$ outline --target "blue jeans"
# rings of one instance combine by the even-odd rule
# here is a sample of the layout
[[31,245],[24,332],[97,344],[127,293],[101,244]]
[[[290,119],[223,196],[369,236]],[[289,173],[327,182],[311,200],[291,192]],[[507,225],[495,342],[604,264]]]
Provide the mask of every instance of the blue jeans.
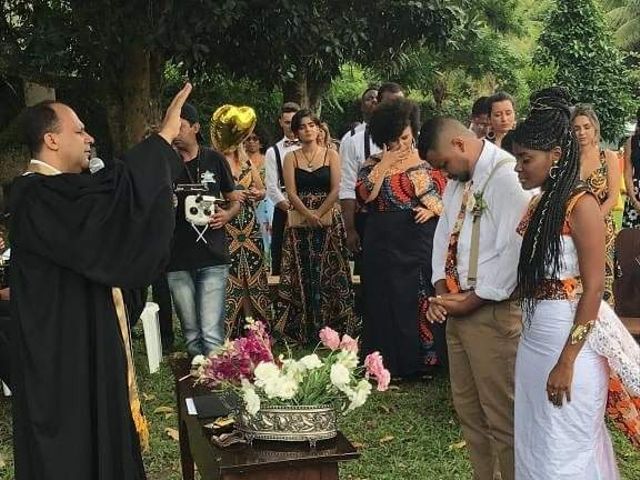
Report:
[[187,351],[192,355],[207,355],[217,347],[223,344],[225,336],[225,294],[229,265],[220,265],[200,268],[193,270],[168,272],[167,277],[175,309],[181,324],[186,343]]

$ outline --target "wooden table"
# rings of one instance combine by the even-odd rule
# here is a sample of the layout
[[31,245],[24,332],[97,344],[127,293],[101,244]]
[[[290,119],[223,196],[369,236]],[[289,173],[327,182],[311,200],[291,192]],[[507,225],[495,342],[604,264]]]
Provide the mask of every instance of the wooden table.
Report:
[[338,462],[357,459],[360,454],[341,432],[335,439],[319,442],[314,450],[305,443],[254,441],[252,446],[246,445],[234,445],[224,449],[216,447],[210,440],[210,431],[203,426],[211,420],[200,419],[196,416],[188,415],[185,399],[206,393],[194,386],[190,378],[178,381],[188,373],[189,365],[187,359],[176,359],[171,364],[176,382],[176,394],[178,410],[182,474],[184,480],[194,480],[194,463],[203,480],[335,480],[339,479]]

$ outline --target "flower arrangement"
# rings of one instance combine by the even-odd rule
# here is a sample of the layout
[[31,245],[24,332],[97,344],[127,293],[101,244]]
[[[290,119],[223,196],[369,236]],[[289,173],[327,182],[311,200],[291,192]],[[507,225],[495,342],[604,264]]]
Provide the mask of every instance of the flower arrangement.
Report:
[[378,391],[386,391],[390,381],[390,372],[384,368],[382,356],[376,351],[365,358],[363,365],[359,365],[358,354],[358,340],[346,335],[341,336],[329,327],[322,328],[319,335],[320,342],[313,352],[297,360],[291,357],[291,353],[274,358],[271,347],[271,340],[262,322],[249,320],[244,336],[225,343],[220,350],[207,357],[194,357],[192,364],[192,374],[201,383],[214,390],[232,391],[242,398],[246,411],[251,415],[257,414],[262,405],[277,406],[329,405],[344,413],[364,405],[372,390],[371,379],[376,381]]

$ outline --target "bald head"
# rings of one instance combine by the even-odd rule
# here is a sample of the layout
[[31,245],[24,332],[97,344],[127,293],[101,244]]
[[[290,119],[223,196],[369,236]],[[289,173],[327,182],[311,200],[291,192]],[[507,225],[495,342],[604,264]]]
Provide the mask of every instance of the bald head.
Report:
[[421,158],[426,159],[429,150],[436,150],[438,145],[450,141],[453,137],[458,136],[462,137],[475,135],[470,130],[465,127],[462,123],[455,119],[450,117],[435,117],[428,120],[422,125],[418,142],[418,148]]
[[421,128],[418,144],[419,156],[427,161],[435,168],[445,170],[451,178],[463,181],[470,179],[475,163],[482,149],[483,144],[482,140],[477,139],[475,134],[454,118],[448,117],[436,117],[426,121]]
[[63,172],[78,173],[88,168],[88,163],[91,153],[91,146],[95,140],[85,130],[84,124],[80,120],[74,110],[65,104],[59,102],[45,101],[28,108],[24,113],[23,126],[26,141],[33,158],[43,161]]

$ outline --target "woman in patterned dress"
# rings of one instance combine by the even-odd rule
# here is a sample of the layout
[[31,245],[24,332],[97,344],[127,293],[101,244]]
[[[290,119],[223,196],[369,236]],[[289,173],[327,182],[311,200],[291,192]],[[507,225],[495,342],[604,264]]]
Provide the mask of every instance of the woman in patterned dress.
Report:
[[620,182],[621,174],[617,156],[614,152],[601,150],[599,146],[600,138],[600,124],[596,114],[590,106],[584,105],[577,105],[574,110],[571,121],[573,130],[580,146],[580,162],[581,168],[580,177],[589,187],[600,203],[603,216],[605,220],[606,236],[605,288],[603,298],[610,305],[614,305],[613,289],[614,271],[615,238],[616,234],[612,211],[616,204],[620,193]]
[[[264,152],[269,142],[267,135],[259,124],[244,142],[244,146],[251,163],[257,170],[264,185],[265,175]],[[265,265],[271,265],[270,251],[271,249],[271,224],[274,206],[271,200],[265,197],[255,205],[256,214],[262,235],[265,261]]]
[[355,327],[354,301],[344,227],[341,216],[336,204],[340,180],[340,163],[338,155],[334,150],[318,145],[317,139],[320,122],[310,111],[302,109],[292,119],[291,128],[302,144],[299,150],[287,154],[284,159],[283,172],[286,191],[292,206],[289,223],[285,229],[279,290],[279,303],[276,330],[284,335],[286,339],[295,341],[303,345],[317,341],[319,330],[325,326],[353,335]]
[[636,129],[634,135],[626,142],[624,150],[624,175],[627,192],[627,197],[624,210],[622,228],[640,228],[640,108],[637,113],[637,120]]
[[[396,378],[409,378],[418,376],[426,370],[425,363],[432,365],[436,363],[438,354],[436,347],[443,347],[444,343],[429,327],[421,318],[425,316],[428,297],[432,295],[431,276],[431,259],[433,235],[442,207],[442,202],[428,164],[420,159],[413,146],[419,125],[419,110],[416,104],[406,99],[379,105],[371,118],[370,127],[372,140],[383,148],[383,154],[373,156],[366,161],[359,173],[356,189],[358,200],[367,206],[368,215],[363,249],[364,299],[363,354],[380,351],[392,376]],[[432,328],[443,330],[440,324]]]
[[265,189],[258,170],[251,163],[243,147],[241,146],[234,151],[225,154],[236,182],[236,189],[246,191],[246,199],[239,213],[225,226],[229,245],[231,261],[225,299],[227,331],[230,338],[242,335],[244,323],[242,319],[249,316],[269,324],[272,318],[271,305],[267,280],[267,273],[260,228],[255,211],[255,203],[261,201],[265,195]]

